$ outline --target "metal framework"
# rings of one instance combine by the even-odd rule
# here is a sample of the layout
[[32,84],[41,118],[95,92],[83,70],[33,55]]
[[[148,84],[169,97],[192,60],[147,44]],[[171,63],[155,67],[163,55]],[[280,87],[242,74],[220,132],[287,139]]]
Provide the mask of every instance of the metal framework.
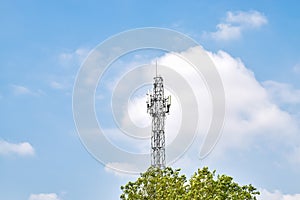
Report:
[[152,118],[151,144],[151,166],[158,168],[164,168],[166,163],[165,162],[165,123],[166,113],[169,113],[169,109],[171,104],[171,96],[164,97],[164,92],[163,77],[155,75],[153,86],[153,91],[147,94],[148,98],[147,99],[147,111]]

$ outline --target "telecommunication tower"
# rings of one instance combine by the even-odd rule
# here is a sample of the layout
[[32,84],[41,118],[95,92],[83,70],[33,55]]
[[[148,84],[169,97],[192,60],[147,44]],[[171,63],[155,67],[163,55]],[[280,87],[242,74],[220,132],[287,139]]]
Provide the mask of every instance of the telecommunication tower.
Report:
[[147,111],[152,118],[151,142],[151,166],[158,168],[164,168],[166,163],[165,162],[165,123],[166,113],[169,113],[171,102],[171,96],[165,97],[164,92],[163,78],[157,75],[157,63],[156,65],[156,76],[154,77],[153,90],[147,93]]

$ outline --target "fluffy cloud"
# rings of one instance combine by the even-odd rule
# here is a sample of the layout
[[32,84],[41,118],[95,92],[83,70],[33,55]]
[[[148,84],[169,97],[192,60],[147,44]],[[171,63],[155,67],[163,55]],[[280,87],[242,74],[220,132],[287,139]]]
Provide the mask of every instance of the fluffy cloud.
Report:
[[33,147],[32,147],[30,143],[26,142],[20,143],[10,143],[6,141],[2,140],[0,140],[0,155],[13,155],[26,156],[30,156],[34,155],[35,152]]
[[300,104],[300,90],[295,88],[291,85],[290,84],[282,83],[274,81],[265,81],[264,83],[263,81],[263,86],[266,88],[269,95],[273,100],[280,104]]
[[50,86],[54,89],[59,89],[60,90],[65,88],[65,85],[56,81],[51,81]]
[[218,24],[217,26],[217,30],[218,31],[207,34],[210,36],[214,39],[217,40],[223,40],[225,41],[240,38],[243,31],[247,30],[252,29],[258,28],[268,23],[268,21],[266,17],[261,13],[257,11],[250,11],[246,12],[240,11],[234,12],[228,11],[225,20]]
[[266,24],[268,22],[265,16],[259,12],[257,11],[251,11],[245,12],[239,11],[237,12],[227,12],[226,22],[232,24],[236,24],[241,26],[254,27],[259,27]]
[[[132,98],[129,102],[128,106],[128,110],[129,116],[131,120],[136,126],[141,127],[146,127],[150,125],[151,124],[151,120],[148,113],[147,112],[145,104],[147,98],[144,94],[143,96],[137,96]],[[142,111],[144,112],[141,112]]]
[[27,95],[38,96],[43,94],[44,92],[41,90],[34,91],[27,87],[22,85],[13,85],[15,84],[11,85],[12,91],[14,95],[18,96],[23,95]]
[[13,93],[16,95],[20,95],[33,94],[33,92],[28,88],[24,86],[18,85],[12,85]]
[[74,79],[77,72],[78,71],[76,71],[91,50],[91,49],[82,47],[74,50],[67,50],[57,55],[57,59],[62,68],[60,71],[60,73],[53,76],[51,78],[49,81],[49,86],[53,89],[63,91],[68,95],[70,94],[74,83]]
[[[50,86],[52,89],[66,91],[64,90],[68,90],[73,87],[70,86],[72,86],[71,82],[72,78],[68,77],[64,77],[64,80],[54,80],[50,82]],[[62,79],[61,77],[60,79]]]
[[42,193],[40,194],[31,194],[28,200],[60,200],[60,199],[57,194],[53,193],[47,193],[49,194]]
[[86,57],[90,51],[90,49],[88,48],[79,48],[77,49],[72,51],[66,52],[61,53],[58,57],[58,58],[60,62],[63,66],[70,66],[75,64],[77,65],[81,64],[81,63]]
[[[234,58],[224,51],[220,51],[216,53],[207,52],[215,64],[219,72],[223,82],[226,98],[226,120],[223,132],[224,136],[220,145],[223,145],[221,152],[228,148],[239,148],[246,147],[250,144],[252,139],[259,136],[266,136],[272,141],[276,141],[277,136],[283,136],[287,141],[292,138],[299,129],[295,120],[292,115],[286,111],[281,109],[275,102],[271,100],[270,87],[275,85],[284,86],[280,91],[287,91],[289,95],[288,99],[296,101],[299,96],[295,89],[286,90],[289,88],[285,84],[268,81],[263,84],[257,81],[253,72],[246,68],[242,61],[238,58]],[[207,90],[205,84],[201,84],[198,77],[194,76],[193,71],[189,71],[190,66],[183,62],[175,56],[170,54],[167,54],[159,59],[159,63],[166,66],[170,66],[184,77],[191,84],[195,91],[203,91],[195,94],[200,102],[199,107],[200,118],[202,130],[208,129],[202,124],[209,124],[209,117],[211,117],[211,107]],[[181,108],[180,101],[172,101],[172,112],[167,121],[167,131],[172,137],[176,137],[177,131],[172,128],[178,126],[179,121],[175,119],[179,117]],[[135,121],[140,122],[144,125],[146,121],[149,121],[149,116],[142,114],[138,114],[136,109],[142,107],[145,103],[145,98],[135,99],[135,104],[140,106],[136,107],[129,103],[129,112],[138,119],[132,117]],[[197,53],[195,51],[190,51],[189,54]]]
[[[268,142],[268,147],[272,148],[275,154],[279,156],[286,155],[284,159],[289,160],[288,154],[293,151],[292,155],[297,153],[298,139],[297,132],[299,132],[299,127],[296,120],[293,115],[279,106],[278,102],[272,100],[270,88],[277,84],[285,86],[286,84],[269,81],[262,83],[256,80],[254,73],[246,67],[239,58],[235,58],[223,51],[216,52],[218,53],[207,52],[215,64],[223,82],[226,98],[226,116],[223,134],[214,151],[217,159],[221,156],[224,158],[229,150],[238,150],[239,152],[251,148],[253,144],[259,145],[263,144],[266,139]],[[211,118],[211,111],[212,107],[207,89],[201,78],[197,77],[188,64],[182,61],[179,57],[172,54],[166,54],[158,59],[158,64],[170,67],[183,77],[191,86],[195,92],[199,106],[198,110],[200,124],[199,126],[198,139],[192,147],[190,157],[196,158],[207,129],[208,129]],[[182,99],[177,102],[173,100],[171,110],[171,115],[167,117],[166,131],[167,143],[172,142],[172,138],[176,137],[181,122],[177,120],[180,114]],[[131,118],[130,120],[143,127],[149,122],[149,116],[144,113],[139,113],[138,109],[144,109],[145,101],[145,97],[140,97],[129,103],[128,111]],[[140,142],[137,140],[131,140],[130,145],[139,147],[141,152],[147,152],[149,147],[149,141]],[[123,144],[128,142],[125,137],[114,134],[107,134],[114,137],[116,144]],[[195,48],[187,52],[182,52],[182,56],[187,53],[191,56],[199,56]],[[292,97],[297,98],[297,93],[291,92]],[[170,80],[166,77],[166,86]],[[191,132],[185,132],[185,134],[194,134]],[[181,87],[182,91],[187,89]],[[116,132],[111,129],[111,133]],[[167,151],[171,150],[167,146]],[[252,25],[256,26],[257,22]],[[139,78],[144,75],[140,74]],[[189,103],[185,106],[189,107]],[[127,119],[125,124],[129,122]],[[294,88],[293,91],[298,91]],[[180,84],[179,82],[174,84]]]
[[259,192],[261,192],[261,195],[257,198],[260,200],[266,200],[264,199],[271,200],[299,200],[300,198],[300,194],[294,194],[292,195],[288,194],[284,194],[279,191],[271,192],[270,192],[267,190],[263,189]]
[[[290,113],[279,108],[279,106],[274,102],[269,99],[271,99],[267,89],[260,83],[256,79],[253,72],[246,68],[240,59],[235,59],[225,52],[220,51],[216,54],[208,52],[215,63],[223,81],[225,91],[227,107],[226,118],[226,122],[224,128],[224,136],[221,143],[229,147],[240,147],[245,146],[254,138],[260,136],[268,137],[270,142],[275,141],[279,138],[285,138],[286,142],[292,138],[299,129],[296,121]],[[280,142],[284,142],[282,139]]]

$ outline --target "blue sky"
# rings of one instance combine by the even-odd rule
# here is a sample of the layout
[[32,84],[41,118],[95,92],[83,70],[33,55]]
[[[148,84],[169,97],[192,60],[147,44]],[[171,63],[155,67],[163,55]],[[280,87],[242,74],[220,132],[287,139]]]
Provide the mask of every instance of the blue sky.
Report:
[[[1,42],[0,54],[0,199],[11,200],[71,200],[118,199],[121,185],[135,177],[117,174],[107,169],[90,155],[80,141],[73,119],[72,108],[72,91],[77,71],[90,50],[109,37],[123,31],[144,27],[159,27],[173,29],[188,35],[202,45],[218,66],[228,95],[228,116],[223,135],[214,152],[205,160],[200,162],[191,148],[191,153],[174,165],[189,173],[205,164],[221,173],[229,174],[242,183],[252,183],[262,191],[266,199],[299,199],[300,172],[298,168],[300,161],[300,130],[299,126],[300,110],[300,41],[299,37],[300,27],[298,5],[297,1],[273,1],[269,0],[244,2],[240,1],[190,1],[183,3],[171,1],[160,2],[120,1],[101,2],[97,1],[51,1],[47,2],[31,1],[4,1],[0,3]],[[253,112],[258,108],[267,116],[261,122],[251,121],[250,126],[245,128],[243,138],[233,135],[241,128],[233,125],[240,122],[236,113],[243,111],[248,116],[260,117],[261,113]],[[231,90],[243,92],[243,87],[250,93],[244,101],[233,101],[240,97]],[[161,62],[172,63],[167,54]],[[124,58],[122,67],[128,66],[128,59]],[[150,53],[151,57],[143,60],[150,60],[158,54]],[[248,106],[250,110],[241,109]],[[260,133],[267,130],[268,134]]]

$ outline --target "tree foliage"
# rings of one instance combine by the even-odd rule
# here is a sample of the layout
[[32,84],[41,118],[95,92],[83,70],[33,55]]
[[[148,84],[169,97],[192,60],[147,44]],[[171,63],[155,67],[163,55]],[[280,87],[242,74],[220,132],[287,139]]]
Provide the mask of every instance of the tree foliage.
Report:
[[122,193],[120,197],[123,200],[196,200],[256,200],[256,196],[260,194],[252,184],[241,186],[234,182],[232,177],[225,175],[217,175],[216,177],[215,171],[209,171],[207,167],[200,169],[192,175],[189,181],[186,180],[186,175],[179,175],[180,169],[173,170],[172,168],[168,167],[164,169],[159,169],[151,167],[144,173],[142,173],[140,177],[134,182],[128,182],[125,186],[121,186]]

